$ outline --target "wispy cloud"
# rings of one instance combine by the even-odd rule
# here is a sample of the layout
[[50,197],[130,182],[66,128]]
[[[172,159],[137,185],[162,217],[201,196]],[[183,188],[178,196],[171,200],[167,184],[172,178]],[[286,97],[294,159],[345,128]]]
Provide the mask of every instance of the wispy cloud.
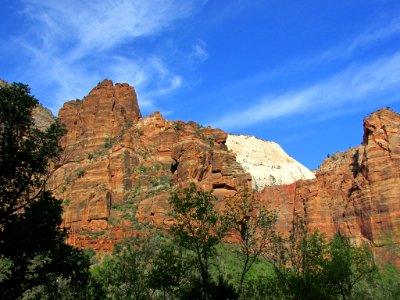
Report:
[[[360,33],[336,46],[316,54],[312,57],[306,57],[292,61],[289,61],[276,68],[263,72],[256,73],[252,76],[246,77],[221,87],[216,92],[208,94],[208,98],[219,99],[229,98],[240,106],[240,113],[251,109],[242,103],[252,103],[251,107],[255,107],[255,115],[262,115],[261,111],[258,111],[257,107],[264,108],[267,102],[269,106],[268,110],[274,109],[275,112],[268,115],[281,115],[279,111],[300,111],[295,106],[291,105],[290,109],[284,109],[289,100],[287,97],[292,95],[296,97],[303,93],[310,93],[307,86],[311,89],[315,85],[306,81],[313,77],[309,73],[330,70],[326,65],[333,62],[337,65],[348,65],[358,58],[359,53],[375,46],[382,42],[400,35],[400,18],[396,18],[388,21],[381,21],[374,24]],[[294,77],[296,84],[303,84],[302,88],[298,89],[294,92],[289,92],[271,93],[271,90],[281,85],[281,79],[285,80],[289,80]],[[204,120],[205,123],[212,123],[219,126],[230,123],[227,116],[227,122],[222,122],[223,118],[219,120]],[[263,118],[259,116],[259,120],[255,120],[241,123],[243,128],[246,123],[262,122]],[[285,90],[292,90],[296,88],[286,83]],[[230,128],[239,128],[239,121],[237,125],[229,124]],[[292,98],[291,103],[297,103]],[[327,79],[329,82],[333,75]]]
[[192,54],[195,59],[201,61],[201,62],[206,61],[209,55],[206,49],[206,43],[202,40],[200,40],[192,46],[193,54]]
[[[327,110],[332,107],[338,108],[346,103],[351,103],[363,100],[378,101],[374,98],[386,93],[392,95],[397,93],[395,85],[400,83],[398,74],[400,70],[399,65],[399,53],[370,62],[356,65],[352,62],[359,52],[400,34],[400,17],[384,23],[380,22],[373,25],[360,34],[340,44],[312,57],[288,63],[276,69],[266,72],[259,73],[252,77],[248,77],[225,88],[218,92],[219,99],[225,95],[236,95],[238,102],[251,104],[246,107],[242,106],[239,111],[231,111],[217,120],[210,121],[215,126],[227,129],[235,129],[247,127],[258,123],[282,117],[311,112],[318,112],[322,115],[328,116]],[[310,70],[323,68],[327,64],[334,61],[348,62],[348,68],[327,77],[322,81],[307,82],[302,88],[292,88],[287,92],[278,93],[262,92],[262,86],[268,86],[278,78],[283,78],[291,74],[301,74],[303,70]],[[261,90],[258,95],[251,99],[241,93],[250,90]],[[341,113],[345,113],[346,109],[342,108]]]
[[389,38],[396,35],[400,34],[400,18],[390,20],[389,22],[380,22],[369,28],[362,33],[358,35],[338,46],[330,49],[313,58],[303,62],[308,64],[314,62],[329,62],[333,60],[349,57],[353,54],[364,49],[375,45],[376,43]]
[[194,1],[149,0],[145,1],[138,0],[102,1],[94,3],[75,0],[67,1],[25,0],[26,6],[25,12],[30,16],[45,25],[45,30],[41,32],[43,39],[76,41],[77,45],[71,53],[76,57],[86,55],[88,51],[104,51],[130,39],[151,35],[164,29],[177,19],[184,18],[191,14],[194,7]]
[[223,116],[211,123],[217,127],[221,127],[225,129],[233,129],[242,128],[262,122],[270,121],[277,118],[309,113],[325,113],[331,110],[354,104],[363,105],[367,102],[376,101],[386,101],[400,98],[400,91],[398,88],[400,84],[400,51],[393,55],[376,60],[367,64],[359,65],[354,65],[322,82],[319,82],[302,89],[279,95],[268,95],[262,96],[252,105],[243,111],[238,111],[228,112]]
[[[181,75],[177,75],[164,63],[162,58],[150,52],[138,58],[133,46],[129,54],[118,51],[120,46],[139,42],[144,38],[155,35],[172,27],[176,21],[190,16],[204,2],[193,0],[136,0],[102,1],[95,3],[75,0],[67,1],[35,0],[22,0],[25,6],[24,12],[33,22],[32,30],[24,36],[18,38],[19,43],[32,57],[31,64],[26,71],[30,83],[34,85],[47,83],[48,87],[52,87],[54,92],[51,96],[55,98],[53,103],[47,103],[55,112],[62,103],[69,98],[83,97],[92,86],[104,77],[108,77],[117,81],[124,81],[132,83],[146,95],[152,89],[153,95],[160,95],[172,92],[181,86],[183,79]],[[149,98],[141,103],[145,107],[153,107],[153,102]]]

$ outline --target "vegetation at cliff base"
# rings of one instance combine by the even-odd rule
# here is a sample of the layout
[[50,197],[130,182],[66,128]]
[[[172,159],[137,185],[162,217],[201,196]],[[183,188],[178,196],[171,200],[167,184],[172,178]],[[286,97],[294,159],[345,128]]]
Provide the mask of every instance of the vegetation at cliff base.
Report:
[[[116,247],[112,256],[106,256],[103,261],[92,268],[91,297],[98,299],[388,299],[397,299],[400,295],[399,271],[395,268],[388,268],[393,276],[389,281],[388,270],[378,269],[368,248],[356,247],[348,238],[338,235],[330,239],[317,231],[310,230],[300,216],[295,217],[289,237],[285,238],[276,234],[275,230],[276,212],[265,210],[255,199],[241,198],[228,205],[228,212],[219,212],[215,210],[216,198],[209,192],[200,191],[193,183],[188,189],[171,193],[170,202],[176,222],[167,235],[154,231],[148,236],[128,239]],[[241,241],[237,244],[230,245],[223,242],[226,236],[238,236]]]

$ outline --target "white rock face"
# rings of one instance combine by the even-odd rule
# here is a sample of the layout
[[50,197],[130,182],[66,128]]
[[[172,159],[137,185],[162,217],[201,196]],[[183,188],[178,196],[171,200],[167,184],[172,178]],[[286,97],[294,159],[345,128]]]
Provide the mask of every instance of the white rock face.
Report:
[[260,190],[267,186],[276,185],[289,184],[301,179],[315,179],[314,173],[289,156],[277,143],[262,140],[252,136],[238,135],[228,135],[226,143],[229,150],[236,154],[236,159],[242,166],[245,170],[251,174],[252,178],[253,189]]

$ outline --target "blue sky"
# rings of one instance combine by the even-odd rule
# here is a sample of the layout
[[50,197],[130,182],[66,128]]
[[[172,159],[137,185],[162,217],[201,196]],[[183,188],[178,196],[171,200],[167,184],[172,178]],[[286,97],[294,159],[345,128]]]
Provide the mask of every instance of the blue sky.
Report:
[[0,12],[0,78],[10,82],[22,82],[30,85],[33,94],[56,114],[65,101],[84,97],[101,79],[108,78],[116,82],[127,82],[136,88],[142,113],[146,115],[158,110],[169,120],[193,120],[203,125],[211,125],[232,133],[244,133],[277,142],[292,156],[311,169],[316,168],[327,155],[361,144],[363,118],[374,110],[387,106],[400,112],[400,1],[396,0],[263,0],[121,0],[117,1],[43,0],[3,0]]

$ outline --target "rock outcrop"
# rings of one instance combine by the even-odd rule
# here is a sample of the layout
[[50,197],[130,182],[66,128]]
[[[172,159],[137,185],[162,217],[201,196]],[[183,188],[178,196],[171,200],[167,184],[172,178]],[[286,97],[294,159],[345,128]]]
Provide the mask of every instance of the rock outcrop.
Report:
[[251,174],[252,180],[253,190],[259,191],[268,186],[290,184],[296,181],[301,180],[314,179],[315,175],[308,169],[296,161],[287,154],[283,150],[277,143],[265,141],[252,136],[240,135],[228,135],[226,143],[227,147],[236,155],[236,160],[240,163],[244,170]]
[[41,130],[46,130],[51,124],[55,122],[55,119],[51,111],[40,104],[33,109],[32,114],[35,123],[35,127]]
[[285,186],[268,187],[258,194],[259,198],[270,203],[280,211],[280,219],[278,225],[280,231],[287,232],[294,214],[298,213],[304,216],[308,225],[330,236],[337,232],[350,237],[359,244],[366,243],[372,246],[378,257],[386,261],[396,262],[400,266],[399,248],[400,239],[400,115],[388,109],[382,109],[367,117],[364,121],[364,136],[362,145],[344,152],[335,154],[324,162],[316,173],[316,180],[301,181]]
[[157,112],[142,119],[134,89],[126,84],[114,84],[106,79],[96,87],[81,101],[71,101],[66,103],[60,111],[59,118],[69,131],[61,143],[65,150],[62,163],[53,176],[51,184],[57,197],[64,200],[64,226],[70,230],[69,243],[79,247],[90,247],[98,251],[111,251],[115,243],[120,241],[125,237],[152,226],[162,230],[168,228],[172,221],[169,212],[168,198],[172,189],[185,187],[193,181],[206,190],[212,190],[222,206],[224,199],[251,191],[251,178],[236,161],[235,155],[228,151],[225,144],[227,135],[219,129],[204,128],[193,122],[186,123],[179,121],[172,122],[165,119]]

